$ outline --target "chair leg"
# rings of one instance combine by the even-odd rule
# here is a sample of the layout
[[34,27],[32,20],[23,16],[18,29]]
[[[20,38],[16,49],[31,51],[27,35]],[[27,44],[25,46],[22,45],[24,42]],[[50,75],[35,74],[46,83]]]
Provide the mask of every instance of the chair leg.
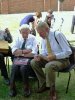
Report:
[[59,71],[57,74],[57,77],[59,77]]
[[10,75],[10,73],[9,62],[9,57],[8,59],[8,71]]
[[40,87],[39,84],[39,80],[37,80],[38,82],[38,89]]
[[68,93],[68,90],[71,77],[71,72],[69,72],[69,77],[66,89],[66,93]]
[[7,68],[10,75],[10,73],[9,62],[9,58],[7,56],[6,59],[6,66],[9,68]]

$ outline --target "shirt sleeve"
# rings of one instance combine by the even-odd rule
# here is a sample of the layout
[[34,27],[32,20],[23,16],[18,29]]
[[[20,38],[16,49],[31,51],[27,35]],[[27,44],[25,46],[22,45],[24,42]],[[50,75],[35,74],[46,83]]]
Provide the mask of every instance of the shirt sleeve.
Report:
[[41,42],[41,54],[45,56],[48,54],[47,51],[46,47],[46,43],[44,39],[42,39]]
[[35,37],[33,40],[32,52],[33,54],[37,54],[38,52],[38,43]]
[[57,59],[61,59],[68,58],[72,53],[72,51],[70,47],[66,38],[62,33],[58,33],[56,36],[57,40],[59,44],[58,45],[60,46],[61,50],[62,51],[55,54]]
[[13,53],[18,49],[21,48],[18,46],[20,46],[19,42],[19,38],[16,38],[14,42],[13,42],[11,46],[12,50],[12,54]]

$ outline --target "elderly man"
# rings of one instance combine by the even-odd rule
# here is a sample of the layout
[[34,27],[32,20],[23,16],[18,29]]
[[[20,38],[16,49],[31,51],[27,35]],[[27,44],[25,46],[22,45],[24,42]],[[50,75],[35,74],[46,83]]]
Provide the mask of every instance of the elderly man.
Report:
[[[37,55],[37,42],[35,36],[34,37],[31,33],[30,35],[30,30],[29,25],[25,24],[26,25],[22,25],[19,30],[20,32],[20,36],[17,38],[12,47],[12,51],[13,55],[17,58],[14,58],[11,72],[10,83],[10,94],[9,95],[13,97],[14,95],[15,97],[17,93],[16,90],[15,81],[16,75],[18,72],[19,71],[20,71],[22,78],[24,86],[24,96],[26,96],[26,97],[30,95],[31,94],[29,84],[28,78],[31,72],[32,71],[33,73],[33,70],[31,68],[30,63],[31,57],[33,57],[36,53]],[[22,66],[19,61],[19,64],[15,64],[14,61],[15,63],[15,59],[16,61],[18,57],[19,58],[22,57],[26,59],[29,58],[29,59],[26,65],[22,64]],[[22,59],[21,60],[22,62]]]
[[[69,56],[72,52],[66,39],[62,33],[56,32],[54,33],[53,31],[51,32],[47,23],[45,22],[39,22],[36,28],[39,34],[42,38],[42,50],[40,55],[36,55],[34,58],[33,60],[32,58],[31,65],[36,74],[39,81],[40,87],[37,92],[40,93],[46,90],[48,86],[49,88],[50,86],[50,95],[51,99],[49,100],[54,100],[58,99],[56,97],[55,82],[55,70],[59,71],[57,70],[62,69],[69,65]],[[45,67],[45,75],[42,69],[43,68]],[[60,43],[58,44],[55,38],[55,35],[58,41]]]

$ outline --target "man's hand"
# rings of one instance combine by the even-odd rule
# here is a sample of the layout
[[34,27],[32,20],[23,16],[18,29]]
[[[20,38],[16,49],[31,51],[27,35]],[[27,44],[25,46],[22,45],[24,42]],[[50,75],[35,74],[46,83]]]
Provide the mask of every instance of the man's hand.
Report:
[[39,55],[35,55],[34,58],[36,61],[39,61],[43,59],[47,61],[51,61],[56,59],[56,56],[55,55],[51,53],[52,54],[50,54],[47,56]]
[[29,50],[25,49],[27,50],[22,50],[22,53],[25,54],[31,53],[32,51],[30,48]]
[[23,50],[19,50],[17,49],[13,54],[16,56],[23,56],[22,51]]
[[5,33],[10,33],[9,29],[7,27],[5,30]]
[[55,55],[51,53],[52,54],[48,54],[48,56],[39,55],[40,59],[43,59],[47,61],[51,61],[57,58],[56,57]]
[[48,54],[47,59],[47,61],[51,61],[56,59],[56,56],[55,55],[51,53],[52,54]]

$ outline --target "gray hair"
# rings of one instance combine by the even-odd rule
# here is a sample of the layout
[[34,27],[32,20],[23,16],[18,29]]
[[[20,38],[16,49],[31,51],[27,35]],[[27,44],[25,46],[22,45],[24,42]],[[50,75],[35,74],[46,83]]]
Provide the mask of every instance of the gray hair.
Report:
[[48,24],[46,22],[40,21],[36,27],[36,29],[40,29],[49,28]]
[[19,31],[21,31],[23,29],[29,29],[30,31],[30,28],[28,24],[24,24],[20,26]]

